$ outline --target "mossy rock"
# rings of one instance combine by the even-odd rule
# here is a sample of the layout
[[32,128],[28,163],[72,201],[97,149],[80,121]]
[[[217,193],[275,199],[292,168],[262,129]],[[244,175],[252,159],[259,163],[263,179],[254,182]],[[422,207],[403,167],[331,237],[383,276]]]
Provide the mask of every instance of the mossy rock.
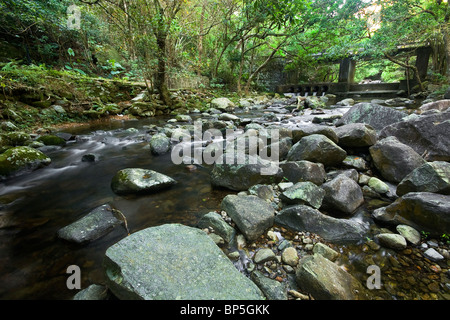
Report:
[[17,175],[24,173],[22,172],[32,171],[51,163],[51,159],[41,152],[35,149],[25,146],[22,146],[9,149],[0,155],[0,180],[1,180]]
[[31,139],[30,135],[24,132],[10,132],[8,133],[2,134],[0,138],[0,145],[17,146],[23,146],[28,144],[32,140]]
[[45,135],[38,138],[37,141],[44,143],[44,145],[49,146],[64,146],[66,145],[66,141],[62,138],[54,135]]

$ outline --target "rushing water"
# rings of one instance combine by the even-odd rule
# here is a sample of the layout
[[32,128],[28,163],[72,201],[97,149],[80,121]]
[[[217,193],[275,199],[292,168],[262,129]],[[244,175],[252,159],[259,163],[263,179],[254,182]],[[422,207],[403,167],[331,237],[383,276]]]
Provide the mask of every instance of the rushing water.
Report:
[[[5,182],[0,185],[0,299],[71,299],[75,292],[67,289],[66,282],[69,276],[66,272],[68,266],[75,265],[81,267],[82,289],[93,283],[102,283],[104,279],[102,267],[102,262],[106,249],[127,235],[124,227],[116,228],[106,236],[86,245],[77,245],[66,242],[57,237],[57,231],[82,217],[98,206],[109,203],[125,215],[130,233],[149,227],[169,223],[180,223],[193,226],[207,212],[217,210],[224,196],[232,192],[212,188],[210,182],[210,168],[198,166],[196,170],[190,170],[184,165],[173,165],[169,154],[157,157],[151,154],[148,142],[150,135],[147,131],[149,125],[165,126],[168,117],[135,121],[107,121],[63,130],[74,135],[78,138],[62,148],[48,149],[44,152],[53,159],[51,165],[28,174]],[[135,196],[119,196],[113,193],[110,187],[111,180],[118,170],[132,167],[152,169],[174,178],[178,183],[169,189],[154,194]],[[298,117],[286,115],[283,125],[293,127],[310,123],[317,113],[306,110],[304,114]],[[89,153],[97,154],[97,162],[82,162],[82,156]],[[240,117],[260,117],[264,110],[242,113]],[[326,114],[345,113],[346,108],[327,110]],[[269,108],[264,111],[273,111],[279,115],[277,108]],[[138,130],[126,130],[134,127]]]
[[[202,215],[218,208],[222,199],[228,192],[211,189],[208,169],[199,167],[194,171],[190,171],[183,165],[173,165],[168,154],[157,157],[151,155],[148,142],[149,136],[143,126],[157,120],[115,121],[79,129],[65,130],[77,135],[77,142],[69,143],[65,148],[45,151],[52,159],[52,165],[21,177],[10,180],[0,186],[0,204],[6,204],[0,212],[0,299],[62,299],[71,298],[74,293],[66,288],[67,267],[71,265],[79,265],[82,271],[82,287],[102,281],[101,265],[105,249],[126,236],[126,228],[119,227],[106,236],[90,244],[81,246],[67,243],[56,236],[58,230],[80,218],[94,208],[106,203],[110,203],[125,215],[130,233],[147,227],[176,222],[194,226]],[[178,184],[167,190],[146,196],[118,196],[113,193],[110,187],[111,180],[117,171],[129,167],[148,168],[168,175],[178,181]],[[92,152],[98,156],[98,161],[94,163],[82,162],[82,155]],[[129,127],[137,128],[139,132],[126,132]]]

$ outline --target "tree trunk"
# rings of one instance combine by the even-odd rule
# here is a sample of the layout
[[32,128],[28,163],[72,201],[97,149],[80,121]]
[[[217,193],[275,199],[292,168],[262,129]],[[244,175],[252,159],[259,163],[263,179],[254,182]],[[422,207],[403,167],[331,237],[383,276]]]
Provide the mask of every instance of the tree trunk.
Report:
[[172,99],[171,99],[167,84],[167,75],[166,64],[167,58],[166,49],[167,35],[159,33],[156,38],[158,49],[158,68],[155,81],[155,86],[158,91],[160,95],[160,99],[164,102],[164,104],[168,106],[172,106]]

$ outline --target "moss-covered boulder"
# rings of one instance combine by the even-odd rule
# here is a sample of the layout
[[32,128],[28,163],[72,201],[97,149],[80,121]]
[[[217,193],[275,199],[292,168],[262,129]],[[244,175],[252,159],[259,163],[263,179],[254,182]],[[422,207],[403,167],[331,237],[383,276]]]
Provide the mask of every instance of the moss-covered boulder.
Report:
[[27,145],[30,141],[31,143],[31,138],[29,134],[24,132],[16,131],[14,132],[9,132],[1,135],[0,138],[0,145],[7,146],[22,146]]
[[22,174],[26,172],[32,171],[42,167],[51,163],[51,159],[41,152],[35,149],[29,147],[23,146],[8,149],[7,151],[0,155],[0,181],[10,177]]
[[65,146],[66,144],[65,138],[64,140],[63,138],[53,135],[43,135],[36,140],[45,144],[43,145],[50,146]]
[[156,192],[176,184],[175,180],[165,175],[152,170],[137,168],[128,168],[119,171],[113,178],[111,184],[112,190],[117,194],[139,194]]

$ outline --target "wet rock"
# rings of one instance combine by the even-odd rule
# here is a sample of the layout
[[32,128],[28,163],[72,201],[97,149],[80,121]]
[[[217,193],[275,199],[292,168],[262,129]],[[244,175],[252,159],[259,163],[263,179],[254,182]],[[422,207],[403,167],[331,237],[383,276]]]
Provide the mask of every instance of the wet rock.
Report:
[[402,235],[389,233],[383,233],[376,235],[376,237],[382,246],[383,246],[397,250],[402,250],[406,248],[407,246],[406,240]]
[[338,145],[345,147],[366,147],[371,146],[376,143],[377,139],[377,134],[375,130],[369,125],[362,123],[354,123],[341,126],[335,129],[337,135],[339,139]]
[[297,143],[301,139],[306,136],[308,136],[314,134],[320,134],[325,136],[331,140],[335,143],[338,143],[339,139],[334,129],[328,126],[322,125],[306,125],[304,126],[300,126],[300,127],[293,130],[292,131],[292,135],[293,143]]
[[237,270],[229,259],[211,239],[206,233],[199,229],[177,224],[167,224],[161,226],[144,229],[129,236],[107,249],[103,264],[106,276],[106,285],[119,299],[128,300],[211,300],[233,300],[237,299],[254,300],[259,300],[263,298],[261,291],[253,282]]
[[216,98],[211,101],[211,107],[223,111],[228,111],[226,112],[233,111],[235,107],[235,106],[236,105],[227,98],[223,97],[219,98]]
[[227,243],[231,242],[235,234],[235,230],[223,219],[221,215],[215,212],[209,212],[200,219],[197,225],[197,227],[202,229],[212,227],[215,233],[222,237]]
[[325,258],[329,260],[334,262],[339,256],[340,255],[339,253],[328,246],[322,243],[319,242],[315,244],[313,249],[313,253],[321,255]]
[[17,131],[13,132],[10,132],[1,134],[0,137],[0,145],[7,146],[14,146],[12,147],[21,146],[25,146],[31,142],[31,137],[28,133]]
[[317,209],[321,207],[323,199],[325,195],[325,191],[321,188],[311,182],[298,182],[293,186],[289,188],[280,194],[280,199],[284,202],[288,204],[306,204],[311,206]]
[[427,103],[422,105],[420,108],[420,109],[422,112],[430,110],[437,110],[441,112],[446,111],[450,106],[450,100],[439,100],[441,101],[436,101]]
[[88,287],[78,292],[73,298],[73,300],[86,300],[90,301],[99,300],[108,300],[109,296],[109,294],[108,290],[105,286],[101,285],[93,284]]
[[350,98],[345,98],[347,99],[344,99],[336,103],[336,105],[343,106],[350,106],[354,105],[355,102],[354,99]]
[[221,113],[218,118],[219,120],[230,121],[238,121],[240,118],[237,116],[232,114],[226,113]]
[[428,161],[450,161],[450,139],[447,138],[450,136],[450,110],[435,113],[428,115],[422,115],[418,117],[397,123],[384,128],[379,134],[379,140],[389,136],[395,136],[399,141],[415,150],[419,154],[423,156]]
[[169,152],[170,148],[170,140],[165,134],[159,133],[161,134],[156,134],[151,138],[150,143],[150,149],[153,155],[161,155],[166,153]]
[[424,252],[424,256],[429,259],[436,262],[440,261],[444,259],[444,257],[434,249],[433,248],[429,248]]
[[322,163],[315,163],[310,161],[304,160],[300,161],[290,161],[279,164],[283,171],[284,176],[290,181],[295,183],[298,182],[304,182],[309,181],[317,185],[321,185],[326,179],[326,172]]
[[366,225],[356,220],[348,219],[339,219],[326,215],[315,209],[305,205],[297,205],[281,210],[277,216],[276,214],[275,221],[276,224],[295,231],[304,232],[312,232],[317,234],[328,241],[357,241],[363,238],[367,231],[368,231]]
[[322,188],[325,192],[325,196],[323,200],[324,207],[334,211],[336,210],[346,214],[351,214],[360,206],[364,203],[364,199],[362,191],[359,185],[353,180],[342,174],[340,174],[332,180],[323,184]]
[[258,184],[268,184],[280,182],[283,177],[283,172],[277,163],[276,163],[262,159],[258,156],[246,155],[241,159],[243,163],[238,163],[236,154],[231,154],[233,158],[229,162],[228,158],[229,154],[225,153],[220,158],[214,165],[210,175],[211,177],[211,184],[216,187],[222,187],[237,191],[242,191],[247,190],[252,186]]
[[301,290],[312,295],[315,300],[355,300],[368,299],[366,290],[358,280],[336,264],[318,254],[314,254],[303,258],[299,261],[299,266],[296,272],[296,281]]
[[44,145],[49,146],[64,146],[66,145],[66,141],[65,139],[55,135],[45,135],[38,138],[37,141],[44,143]]
[[57,231],[58,237],[67,241],[79,244],[84,244],[98,239],[104,236],[110,232],[116,227],[124,223],[124,221],[120,214],[108,204],[106,204],[96,208],[86,215],[69,225]]
[[156,192],[176,184],[175,180],[165,175],[152,170],[137,168],[128,168],[119,171],[113,178],[111,183],[111,187],[114,192],[118,194],[127,194],[134,193],[138,194]]
[[403,196],[387,207],[380,208],[375,210],[372,215],[374,218],[383,222],[397,224],[406,224],[418,230],[426,231],[439,236],[444,233],[450,234],[450,196],[424,192],[419,192],[415,193],[411,192]]
[[175,119],[179,122],[191,122],[192,120],[192,118],[188,115],[184,115],[180,114],[175,117]]
[[389,192],[389,190],[390,190],[388,185],[379,179],[375,177],[371,177],[368,182],[368,186],[374,190],[376,192],[380,194],[385,194]]
[[95,162],[97,160],[97,156],[95,154],[89,153],[90,154],[86,154],[82,156],[81,161],[84,162]]
[[376,104],[368,103],[358,103],[348,110],[341,119],[336,122],[336,126],[341,126],[346,124],[355,123],[365,123],[369,125],[378,131],[391,124],[401,121],[403,117],[407,116],[407,114],[388,107],[381,106]]
[[415,169],[402,180],[399,184],[396,192],[399,197],[409,192],[430,192],[450,195],[450,165],[448,162],[440,161],[426,163]]
[[287,156],[287,161],[295,161],[304,160],[322,163],[325,167],[337,165],[341,164],[347,155],[346,151],[339,147],[332,141],[323,135],[318,134],[315,134],[304,137],[291,148]]
[[366,160],[364,160],[364,158],[356,156],[348,156],[343,160],[342,164],[347,167],[351,167],[360,170],[368,170],[369,168],[369,166]]
[[258,196],[260,198],[266,200],[272,201],[275,195],[272,186],[268,185],[258,185],[260,184],[253,186],[249,189],[249,194]]
[[376,144],[369,148],[374,164],[384,178],[389,181],[397,183],[399,182],[415,169],[426,163],[426,161],[410,147],[402,143],[396,137],[388,137],[377,142]]
[[252,272],[251,277],[252,281],[258,286],[268,300],[287,300],[287,295],[285,286],[281,283],[276,280],[271,279],[265,276],[259,271],[256,270]]
[[293,267],[297,266],[299,259],[299,257],[297,251],[294,247],[288,247],[283,250],[281,256],[282,262],[292,267]]
[[268,228],[272,227],[274,221],[275,211],[271,205],[265,201],[255,196],[244,196],[228,195],[222,200],[221,207],[230,217],[236,224],[236,225],[245,237],[249,240],[255,240],[265,232]]
[[419,244],[421,240],[421,236],[419,232],[415,229],[409,226],[405,225],[397,225],[396,228],[397,232],[405,238],[406,240],[414,245],[418,245]]
[[0,155],[0,180],[2,180],[15,176],[21,175],[48,165],[51,163],[51,159],[41,152],[33,148],[24,146],[19,147],[11,148],[6,151]]
[[257,251],[253,259],[255,263],[259,264],[264,263],[268,261],[274,261],[276,260],[276,256],[274,252],[270,249],[266,248],[264,248]]

